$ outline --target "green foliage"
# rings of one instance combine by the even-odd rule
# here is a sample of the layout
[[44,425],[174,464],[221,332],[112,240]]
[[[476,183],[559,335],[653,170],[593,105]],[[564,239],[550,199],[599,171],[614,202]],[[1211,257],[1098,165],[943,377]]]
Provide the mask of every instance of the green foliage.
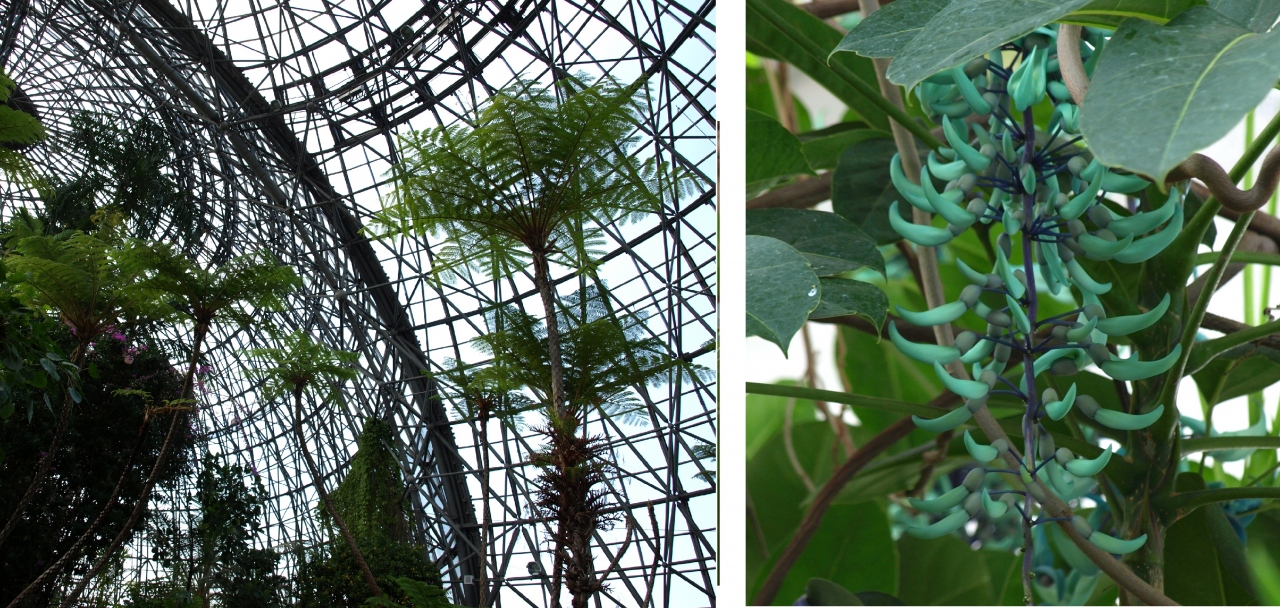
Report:
[[[658,386],[683,383],[689,375],[704,375],[708,370],[669,356],[665,342],[649,336],[645,326],[647,314],[614,314],[599,287],[592,286],[563,298],[558,316],[565,373],[565,395],[573,418],[580,419],[591,410],[635,424],[647,423],[643,404],[633,388],[642,385]],[[493,312],[489,318],[490,331],[474,340],[478,349],[494,357],[494,363],[482,374],[481,379],[500,376],[505,387],[523,387],[530,390],[541,404],[550,404],[550,377],[545,324],[511,305]]]
[[374,223],[394,233],[429,234],[446,237],[446,245],[436,252],[432,274],[448,281],[465,272],[482,271],[485,276],[500,277],[526,266],[530,256],[546,256],[572,268],[589,269],[603,236],[600,226],[615,221],[638,220],[688,192],[692,182],[686,174],[639,152],[634,128],[647,92],[642,81],[625,87],[605,78],[592,84],[585,75],[559,80],[553,88],[542,88],[531,82],[520,82],[491,96],[476,112],[474,127],[462,124],[411,133],[400,140],[403,162],[394,168],[395,193]]
[[396,584],[405,595],[409,597],[411,604],[407,607],[380,597],[369,598],[362,606],[369,607],[408,608],[451,608],[456,605],[448,603],[445,591],[438,586],[404,577],[395,579]]
[[281,265],[267,252],[257,252],[234,258],[210,270],[201,267],[171,245],[160,243],[147,243],[136,248],[128,260],[133,267],[146,270],[149,276],[142,284],[144,288],[172,300],[175,311],[193,324],[207,326],[217,318],[225,317],[247,328],[265,312],[281,310],[285,295],[301,285],[301,280],[289,266]]
[[[368,541],[385,542],[408,542],[410,535],[408,520],[409,505],[397,456],[395,430],[390,423],[373,418],[365,418],[363,430],[357,439],[357,451],[343,480],[331,494],[332,502],[354,537],[361,540],[361,545]],[[334,524],[324,506],[317,506],[317,517],[328,528]],[[331,535],[336,533],[330,528]]]
[[53,311],[72,329],[82,351],[87,344],[124,319],[156,318],[165,314],[167,307],[157,301],[154,293],[140,285],[146,268],[124,262],[132,247],[122,247],[109,223],[95,235],[69,230],[52,236],[43,234],[43,224],[37,219],[21,212],[8,226],[5,262],[19,298],[31,306]]
[[[902,198],[893,185],[885,168],[896,151],[896,146],[891,139],[871,139],[851,146],[841,154],[833,176],[832,187],[832,208],[835,213],[853,223],[880,245],[890,244],[899,241],[902,237],[889,225],[888,210],[891,203]],[[910,209],[905,209],[904,217],[910,217]]]
[[92,216],[101,212],[118,213],[127,219],[121,228],[124,235],[137,238],[151,238],[164,232],[179,249],[189,251],[199,244],[199,238],[208,228],[208,220],[187,187],[180,183],[180,167],[171,133],[162,125],[149,118],[144,118],[135,123],[122,123],[119,118],[84,112],[71,117],[68,154],[75,160],[69,166],[79,167],[73,173],[46,176],[45,208],[46,222],[56,231],[72,229],[88,232],[93,230]]
[[358,371],[352,367],[359,357],[357,353],[334,350],[314,340],[310,334],[302,331],[296,331],[280,340],[280,347],[253,349],[248,352],[249,356],[259,360],[262,364],[246,371],[249,376],[262,382],[262,397],[269,401],[284,396],[311,392],[327,403],[344,403],[340,383],[358,378]]
[[854,224],[838,216],[823,212],[795,209],[761,209],[747,211],[746,234],[772,237],[790,245],[804,255],[814,273],[821,277],[828,277],[866,267],[884,276],[885,272],[884,259],[873,241]]
[[[183,377],[171,367],[171,356],[155,338],[130,327],[101,336],[86,357],[85,367],[95,372],[82,377],[83,398],[52,461],[50,476],[25,511],[0,555],[0,601],[8,602],[67,550],[106,505],[146,417],[152,417],[131,471],[121,486],[119,501],[128,508],[115,507],[85,547],[86,560],[73,561],[73,567],[87,567],[123,527],[140,494],[145,480],[159,453],[174,411],[163,407],[164,402],[179,398]],[[0,446],[7,452],[0,487],[0,513],[7,520],[30,483],[41,453],[48,449],[58,423],[44,402],[45,390],[28,386],[15,389],[14,402],[21,408],[36,412],[33,417],[14,416],[0,423]],[[172,452],[158,474],[159,485],[170,488],[191,471],[188,455],[199,438],[182,427],[174,436]],[[63,325],[51,330],[62,348],[67,349],[76,343]],[[51,586],[37,594],[38,599],[53,591]],[[143,515],[143,526],[155,513],[151,512]]]
[[773,187],[785,180],[795,176],[815,174],[805,157],[802,142],[775,119],[754,110],[747,110],[746,135],[748,151],[746,162],[747,196],[750,197],[759,192]]
[[[915,9],[929,12],[938,6],[932,2],[915,2],[888,13],[876,13],[851,30],[833,51],[852,51],[865,55],[882,56],[890,48],[894,59],[886,75],[893,82],[911,88],[930,76],[978,57],[1002,44],[1021,37],[1088,4],[1090,0],[1071,0],[1060,2],[1037,0],[965,0],[951,2],[941,7],[922,25],[917,26],[915,19],[903,19],[902,13]],[[904,39],[914,31],[909,43]]]
[[[833,74],[824,57],[811,55],[801,46],[786,36],[768,19],[763,18],[754,7],[747,6],[746,18],[747,50],[759,56],[785,61],[806,74],[851,108],[859,118],[873,129],[883,132],[889,131],[889,122],[886,113],[856,88]],[[824,48],[831,48],[840,40],[840,33],[834,28],[793,4],[779,0],[768,0],[765,5],[804,37]],[[876,78],[873,63],[860,57],[847,56],[834,59],[834,63],[846,68],[865,83],[874,83]]]
[[[340,607],[355,608],[365,602],[370,593],[353,556],[341,538],[333,538],[318,547],[298,554],[298,569],[294,579],[295,605],[304,608],[327,608]],[[439,587],[441,580],[436,568],[426,560],[423,547],[399,542],[398,541],[360,541],[360,549],[375,577],[387,600],[404,605],[412,605],[411,595],[403,590],[397,593],[396,578],[405,577]]]
[[[1280,75],[1280,34],[1259,34],[1228,19],[1208,7],[1192,7],[1164,26],[1136,19],[1128,20],[1117,30],[1097,64],[1080,117],[1080,128],[1099,161],[1160,179],[1192,153],[1219,140],[1262,100]],[[1144,103],[1144,90],[1160,95],[1157,103]]]
[[36,117],[21,110],[13,97],[17,85],[7,76],[0,71],[0,174],[11,180],[33,183],[37,182],[36,174],[29,162],[19,151],[44,139],[46,135],[46,130]]
[[166,567],[171,589],[167,591],[169,598],[191,596],[199,600],[216,600],[215,604],[231,608],[271,608],[283,605],[282,589],[287,581],[275,572],[278,557],[273,550],[253,548],[253,539],[261,530],[260,522],[268,495],[255,473],[251,485],[244,484],[252,471],[247,467],[224,463],[220,457],[206,453],[201,462],[202,469],[197,477],[195,499],[198,509],[188,515],[179,512],[168,515],[161,514],[152,527],[150,536],[156,560]]
[[[47,368],[51,367],[60,374],[77,375],[78,370],[68,364],[59,366],[66,354],[57,341],[57,322],[52,316],[25,305],[15,294],[13,285],[7,281],[4,263],[0,259],[0,423],[8,419],[16,409],[15,392],[26,386],[34,388],[47,387],[50,381]],[[28,400],[28,420],[34,414],[34,402]],[[0,464],[4,461],[4,449],[0,444]]]
[[786,352],[792,338],[800,329],[821,300],[819,281],[805,256],[786,243],[770,237],[753,235],[746,238],[746,295],[747,335],[759,336],[773,342]]

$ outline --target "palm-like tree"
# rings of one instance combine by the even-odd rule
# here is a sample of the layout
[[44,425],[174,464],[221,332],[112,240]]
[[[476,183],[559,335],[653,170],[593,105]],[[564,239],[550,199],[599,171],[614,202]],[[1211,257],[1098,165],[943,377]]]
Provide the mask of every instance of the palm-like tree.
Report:
[[[103,226],[98,236],[70,230],[53,236],[45,234],[40,220],[24,212],[18,214],[10,224],[6,239],[5,264],[18,296],[30,306],[55,312],[72,333],[76,343],[69,359],[73,370],[83,365],[89,344],[108,331],[125,317],[156,317],[165,315],[165,306],[154,297],[153,292],[139,286],[141,275],[138,270],[122,263],[121,250],[110,225]],[[44,456],[38,461],[36,474],[0,533],[0,546],[7,539],[45,478],[72,416],[74,403],[80,401],[80,392],[74,387],[75,375],[68,373],[65,379],[65,391],[54,436]]]
[[[549,415],[551,422],[543,431],[550,439],[548,452],[536,455],[533,461],[546,466],[536,483],[539,497],[537,507],[542,515],[557,522],[552,589],[558,588],[562,576],[573,597],[574,608],[585,607],[590,596],[603,587],[591,568],[590,540],[592,533],[611,523],[605,514],[607,495],[598,485],[606,479],[611,467],[601,453],[606,448],[600,439],[578,435],[590,412],[643,424],[643,406],[634,389],[639,386],[682,382],[685,375],[710,373],[703,368],[668,355],[666,345],[659,339],[645,336],[645,315],[616,315],[599,289],[591,287],[564,298],[556,316],[562,331],[567,416],[559,420]],[[495,310],[491,326],[502,327],[476,339],[477,347],[499,361],[519,363],[500,366],[505,382],[529,389],[541,403],[549,403],[552,386],[549,380],[546,324],[511,305]]]
[[[300,284],[300,280],[290,267],[277,264],[273,257],[263,252],[239,257],[211,270],[200,267],[171,245],[134,243],[120,264],[134,276],[147,276],[136,285],[147,294],[154,294],[166,300],[179,319],[191,326],[192,345],[178,403],[191,404],[193,395],[194,378],[205,341],[212,326],[218,322],[230,321],[246,327],[255,323],[254,312],[280,309],[285,296]],[[189,408],[178,410],[171,420],[159,455],[150,472],[128,521],[74,589],[63,601],[63,606],[71,605],[81,595],[88,584],[109,562],[147,508],[151,492],[160,475],[177,431],[181,427]],[[73,549],[86,541],[104,519],[132,465],[131,454],[116,485],[116,489],[103,511]],[[58,570],[51,566],[41,578],[56,575]],[[138,437],[142,438],[151,419],[148,415]],[[69,550],[61,562],[74,553]],[[139,442],[134,449],[134,456],[140,446]]]
[[263,398],[268,401],[287,395],[292,397],[294,404],[293,430],[316,489],[326,509],[355,558],[372,593],[376,598],[383,595],[368,564],[326,489],[302,432],[303,396],[309,392],[318,397],[321,402],[342,402],[342,396],[338,388],[342,382],[354,380],[359,374],[352,366],[359,356],[355,353],[335,350],[313,340],[309,334],[298,331],[286,337],[278,348],[253,349],[250,355],[263,361],[265,366],[250,371],[251,376],[263,381]]
[[520,412],[528,409],[532,401],[519,392],[520,384],[513,382],[513,368],[518,368],[519,362],[496,356],[489,366],[478,369],[450,360],[446,360],[446,369],[441,376],[456,387],[460,401],[459,413],[468,418],[474,417],[479,423],[480,428],[482,507],[482,536],[479,550],[482,564],[479,574],[479,606],[485,606],[487,598],[487,556],[492,534],[492,524],[489,498],[490,492],[490,463],[488,433],[488,421],[495,416],[501,420],[508,421]]
[[[551,89],[523,81],[496,94],[476,113],[474,125],[444,126],[406,136],[401,143],[403,162],[393,170],[397,190],[375,222],[395,233],[430,234],[447,238],[434,260],[433,275],[446,281],[476,270],[496,280],[530,264],[546,318],[545,360],[552,427],[572,427],[565,391],[565,372],[550,263],[588,270],[606,224],[639,218],[659,211],[663,203],[684,196],[693,180],[654,158],[637,155],[636,125],[640,123],[643,80],[624,87],[607,78],[592,84],[584,77],[562,79]],[[572,432],[560,432],[552,442],[571,440]],[[551,589],[553,606],[559,603],[558,582]]]
[[44,139],[46,133],[44,127],[35,116],[8,106],[10,99],[16,88],[16,84],[4,74],[0,72],[0,174],[10,179],[30,183],[37,183],[38,179],[30,164],[18,150]]

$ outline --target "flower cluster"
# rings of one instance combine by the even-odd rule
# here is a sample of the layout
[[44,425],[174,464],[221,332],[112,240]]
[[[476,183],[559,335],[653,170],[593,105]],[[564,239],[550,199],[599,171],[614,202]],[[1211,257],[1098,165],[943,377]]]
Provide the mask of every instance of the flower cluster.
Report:
[[[1135,193],[1151,185],[1140,177],[1115,172],[1088,158],[1078,136],[1078,110],[1065,86],[1055,77],[1058,67],[1053,52],[1056,30],[1045,28],[964,65],[933,76],[915,89],[922,108],[940,123],[948,146],[929,154],[918,185],[908,179],[897,156],[891,164],[891,179],[907,204],[946,220],[946,227],[915,224],[901,217],[897,200],[890,206],[890,223],[905,239],[923,247],[942,246],[976,224],[1000,225],[993,267],[985,273],[956,260],[968,283],[957,299],[920,313],[897,308],[902,319],[922,327],[949,323],[971,312],[987,322],[987,332],[962,331],[951,346],[909,342],[891,322],[888,332],[894,345],[909,357],[930,364],[947,389],[965,399],[964,405],[936,419],[914,418],[919,427],[936,433],[955,429],[985,407],[992,394],[1012,395],[1026,404],[1021,455],[1003,438],[985,446],[964,432],[966,451],[983,465],[969,472],[962,484],[934,499],[910,501],[914,508],[941,518],[926,526],[909,526],[908,533],[926,539],[957,531],[981,511],[996,519],[1017,508],[1028,528],[1054,519],[1032,517],[1036,505],[1047,501],[1043,486],[1064,501],[1082,498],[1097,485],[1093,478],[1110,462],[1110,449],[1093,459],[1078,457],[1067,448],[1057,448],[1041,422],[1045,416],[1059,421],[1073,408],[1101,425],[1118,430],[1138,430],[1153,424],[1164,412],[1163,404],[1137,415],[1104,408],[1073,384],[1062,396],[1050,388],[1037,395],[1036,378],[1047,372],[1067,377],[1092,364],[1117,381],[1135,381],[1164,373],[1178,360],[1181,348],[1156,361],[1116,357],[1107,346],[1108,339],[1147,329],[1164,315],[1171,301],[1168,295],[1153,310],[1137,315],[1108,317],[1099,298],[1113,287],[1092,278],[1079,260],[1111,260],[1126,264],[1142,263],[1164,250],[1180,232],[1185,215],[1177,188],[1156,210],[1128,214],[1111,210],[1104,198],[1105,192]],[[1099,531],[1085,517],[1073,516],[1070,523],[1078,534],[1109,553],[1124,554],[1141,548],[1146,536],[1124,541]],[[1080,306],[1068,313],[1040,319],[1037,292],[1042,288],[1053,295],[1073,287],[1080,293]],[[984,488],[997,472],[1019,476],[1025,489],[993,492]],[[1054,107],[1047,131],[1037,129],[1032,111],[1048,95]],[[957,361],[971,367],[973,380],[955,377],[945,366]],[[1019,381],[1002,375],[1015,354],[1024,367]],[[1001,457],[1020,463],[1018,470],[987,467]],[[1022,263],[1015,265],[1015,239]],[[940,191],[934,179],[947,183]]]

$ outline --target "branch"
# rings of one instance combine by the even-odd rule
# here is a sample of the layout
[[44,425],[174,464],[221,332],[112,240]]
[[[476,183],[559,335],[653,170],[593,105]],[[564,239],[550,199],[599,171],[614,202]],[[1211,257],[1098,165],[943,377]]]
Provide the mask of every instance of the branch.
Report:
[[820,19],[826,19],[839,16],[859,10],[860,6],[859,0],[818,0],[797,5]]
[[[1230,257],[1229,264],[1214,290],[1218,290],[1246,267],[1238,258],[1252,254],[1273,254],[1280,253],[1276,241],[1248,230],[1242,238],[1236,250]],[[1190,284],[1186,290],[1189,302],[1194,302],[1207,284],[1208,275],[1202,275]],[[1210,252],[1215,263],[1221,252]],[[1198,263],[1201,258],[1197,255],[1196,262]]]
[[[941,397],[926,405],[889,399],[797,386],[746,382],[746,392],[750,394],[764,395],[838,403],[878,410],[901,415],[914,415],[933,417],[939,413],[938,408],[947,406],[951,401],[935,404],[940,401]],[[951,395],[957,404],[960,400],[958,396]]]
[[769,191],[746,201],[746,209],[785,208],[807,209],[831,198],[831,187],[833,172],[827,172],[815,177],[796,181]]
[[[1240,322],[1211,313],[1206,313],[1204,320],[1200,326],[1203,328],[1221,332],[1225,334],[1230,334],[1247,330],[1253,327]],[[1258,344],[1278,350],[1280,350],[1280,335],[1269,335],[1257,340]]]
[[1181,517],[1200,507],[1218,502],[1225,502],[1240,499],[1280,499],[1280,487],[1237,487],[1202,490],[1178,493],[1171,496],[1167,505],[1177,513],[1177,517]]
[[595,587],[599,588],[603,588],[603,582],[618,565],[622,557],[628,549],[632,539],[632,533],[635,526],[633,518],[627,514],[626,519],[627,527],[624,542],[620,549],[604,572],[596,581]]
[[1197,352],[1192,354],[1196,365],[1189,364],[1187,373],[1194,373],[1214,358],[1231,348],[1273,336],[1280,331],[1280,321],[1273,321],[1257,326],[1250,326],[1235,332],[1229,333],[1221,337],[1197,343],[1195,347]]
[[[883,339],[888,339],[887,324],[878,327],[863,317],[855,315],[840,316],[813,319],[809,322],[846,326]],[[931,328],[914,325],[890,314],[886,319],[895,323],[900,334],[905,338],[913,342],[922,343],[936,343],[936,339]]]
[[1087,76],[1084,70],[1079,48],[1081,40],[1081,25],[1062,25],[1059,29],[1057,41],[1057,54],[1063,82],[1068,89],[1073,100],[1077,106],[1081,106],[1086,95],[1089,83]]
[[[862,446],[824,483],[806,512],[798,528],[774,564],[762,586],[752,601],[752,605],[771,605],[790,569],[802,554],[808,543],[821,525],[823,516],[839,493],[854,475],[877,456],[908,435],[916,428],[910,418],[903,418],[883,430]],[[940,408],[952,402],[958,403],[960,398],[950,393],[945,393],[932,401]],[[928,406],[918,406],[935,410]]]

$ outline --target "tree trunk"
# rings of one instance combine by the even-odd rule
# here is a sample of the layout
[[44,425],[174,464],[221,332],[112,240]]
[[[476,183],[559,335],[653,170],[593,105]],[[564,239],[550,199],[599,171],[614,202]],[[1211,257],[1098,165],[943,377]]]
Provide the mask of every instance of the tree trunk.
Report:
[[330,515],[333,519],[362,572],[364,578],[374,596],[379,597],[383,595],[370,568],[357,546],[344,521],[333,504],[315,465],[302,432],[302,386],[294,390],[295,406],[294,431],[316,490]]
[[[53,460],[68,427],[71,416],[73,403],[67,390],[66,393],[54,436],[46,453],[37,463],[35,475],[3,529],[0,529],[0,546],[2,546],[15,529],[22,514],[41,486],[52,464]],[[72,355],[71,362],[78,368],[82,366],[87,344],[79,344]],[[67,379],[67,387],[71,386],[71,378]]]
[[556,417],[555,424],[567,424],[568,408],[564,394],[564,374],[554,290],[549,279],[549,269],[546,253],[533,252],[533,256],[535,285],[541,298],[546,318],[549,362],[551,374],[551,398]]
[[479,571],[479,600],[478,605],[482,608],[486,607],[487,593],[487,562],[491,531],[491,513],[489,500],[490,486],[489,468],[490,470],[489,445],[487,437],[487,426],[489,415],[489,408],[487,403],[481,403],[479,418],[480,424],[480,441],[482,452],[482,468],[481,473],[482,495],[482,534],[480,547],[481,561],[481,567]]
[[[88,585],[104,568],[116,550],[122,545],[130,530],[134,527],[149,504],[150,495],[172,446],[172,441],[178,428],[186,418],[186,410],[181,410],[174,413],[159,455],[150,472],[137,502],[125,525],[73,590],[59,606],[65,607],[73,605]],[[181,399],[186,400],[191,399],[194,386],[194,377],[203,343],[207,335],[209,327],[208,323],[196,323],[193,333],[193,348],[188,367],[181,389]],[[41,577],[49,574],[49,569]],[[92,527],[86,536],[93,531]]]

